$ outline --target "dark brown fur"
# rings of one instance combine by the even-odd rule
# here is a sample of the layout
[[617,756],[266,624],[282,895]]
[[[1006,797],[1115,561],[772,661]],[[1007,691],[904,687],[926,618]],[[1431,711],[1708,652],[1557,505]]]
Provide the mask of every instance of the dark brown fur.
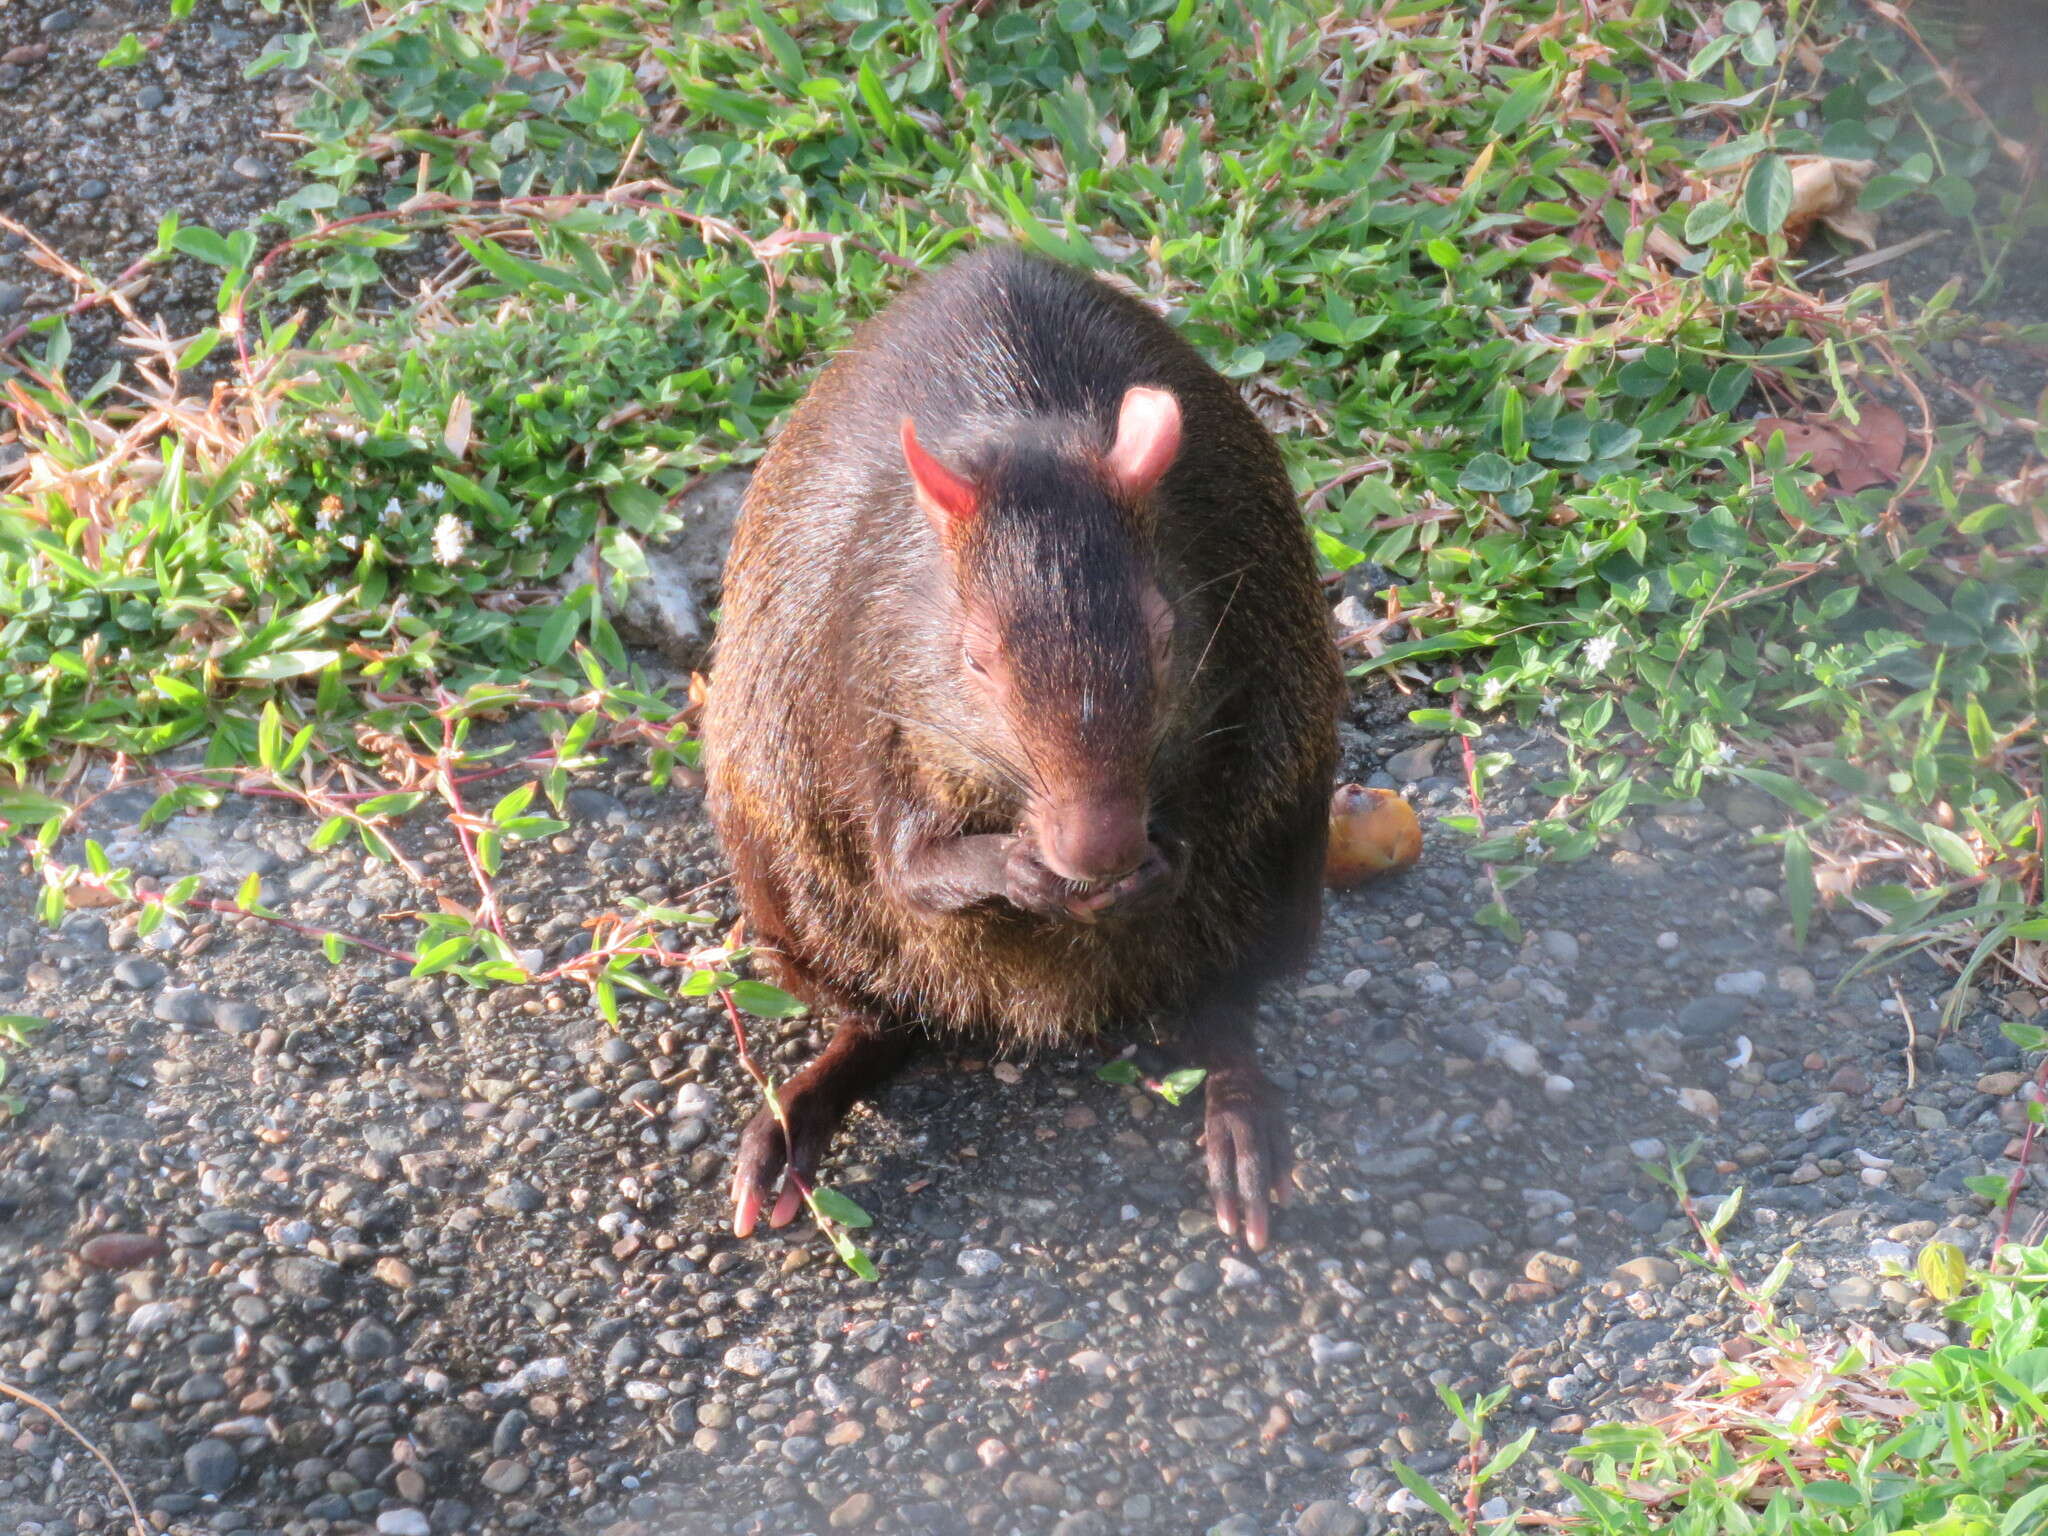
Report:
[[[750,939],[772,953],[783,984],[854,1033],[787,1091],[814,1098],[824,1137],[852,1097],[892,1064],[897,1033],[923,1026],[1039,1046],[1179,1018],[1211,1073],[1247,1069],[1249,1016],[1257,984],[1303,959],[1315,936],[1341,680],[1308,541],[1277,447],[1231,386],[1149,310],[1083,274],[1000,247],[962,258],[903,294],[826,367],[766,457],[749,490],[731,554],[705,728],[710,811],[735,869]],[[908,897],[894,870],[901,850],[1017,830],[1035,769],[1085,778],[1124,753],[1141,730],[1153,825],[1182,866],[1176,898],[1126,921],[1056,922],[993,900],[948,911]],[[1087,761],[1025,764],[960,678],[959,607],[938,538],[914,502],[897,430],[908,415],[929,451],[988,488],[992,510],[957,556],[963,575],[1010,606],[1014,660],[1037,747]],[[1146,507],[1117,505],[1088,466],[1112,441],[1126,390],[1164,386],[1181,402],[1182,450]],[[1172,649],[1157,698],[1131,670],[1143,625],[1129,596],[1132,575],[1154,581],[1173,611]]]

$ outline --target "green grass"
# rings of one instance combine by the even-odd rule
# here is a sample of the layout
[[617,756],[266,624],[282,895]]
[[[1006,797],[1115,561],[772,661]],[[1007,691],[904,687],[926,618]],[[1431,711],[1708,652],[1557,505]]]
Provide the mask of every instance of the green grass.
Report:
[[[1923,432],[1911,399],[1941,394],[1928,344],[1961,334],[2041,219],[1997,188],[1998,148],[1903,36],[1858,7],[1607,3],[1597,27],[1534,0],[1494,7],[1481,40],[1468,6],[1412,0],[1337,13],[1266,3],[1216,19],[1188,0],[945,8],[910,0],[837,0],[824,7],[542,3],[515,15],[482,0],[362,11],[355,40],[326,53],[308,32],[257,67],[315,57],[324,84],[303,120],[309,181],[256,230],[223,235],[166,221],[161,248],[221,267],[224,326],[166,353],[166,369],[246,347],[245,383],[210,440],[192,422],[153,421],[111,490],[73,488],[104,455],[84,423],[125,414],[110,391],[74,401],[51,382],[68,342],[54,321],[23,347],[18,374],[42,472],[0,499],[0,758],[18,775],[78,745],[144,754],[204,735],[246,753],[255,704],[274,697],[292,719],[345,719],[363,693],[546,675],[583,647],[616,675],[627,665],[596,584],[559,601],[548,588],[594,543],[610,586],[631,576],[693,474],[752,457],[816,359],[894,290],[901,268],[999,234],[1123,276],[1159,301],[1282,430],[1330,566],[1375,562],[1397,586],[1356,660],[1442,697],[1417,723],[1472,735],[1489,717],[1553,723],[1571,753],[1553,815],[1518,829],[1462,823],[1504,894],[1542,862],[1584,856],[1630,807],[1744,776],[1784,801],[1787,898],[1799,932],[1817,900],[1848,895],[1910,938],[1995,936],[1984,957],[2041,965],[2039,643],[2047,592],[2023,469],[2048,443],[2023,400]],[[1929,208],[1972,223],[1977,268],[1903,317],[1870,285],[1825,303],[1791,285],[1788,156],[1873,158],[1866,210]],[[1851,416],[1888,391],[1914,427],[1903,482],[1838,497],[1747,435],[1741,413]],[[428,301],[393,307],[383,276],[420,277],[452,258]],[[316,289],[334,316],[311,338],[282,317]]]
[[[2036,1536],[2048,1521],[2048,1247],[1999,1241],[1994,1264],[1974,1270],[1952,1243],[1929,1242],[1914,1264],[1922,1321],[1942,1316],[1965,1341],[1903,1355],[1866,1330],[1808,1336],[1777,1313],[1775,1297],[1791,1274],[1795,1246],[1760,1283],[1744,1278],[1719,1242],[1743,1204],[1739,1189],[1702,1216],[1685,1188],[1687,1153],[1652,1173],[1671,1186],[1696,1228],[1701,1252],[1681,1255],[1717,1277],[1727,1295],[1750,1314],[1739,1343],[1642,1419],[1595,1424],[1566,1454],[1558,1480],[1566,1499],[1553,1528],[1585,1536]],[[1458,1474],[1458,1502],[1403,1464],[1394,1467],[1414,1504],[1466,1536],[1503,1536],[1522,1528],[1513,1511],[1497,1518],[1478,1512],[1507,1506],[1490,1490],[1525,1457],[1536,1431],[1494,1447],[1487,1427],[1508,1396],[1503,1388],[1471,1401],[1440,1388],[1467,1451]]]

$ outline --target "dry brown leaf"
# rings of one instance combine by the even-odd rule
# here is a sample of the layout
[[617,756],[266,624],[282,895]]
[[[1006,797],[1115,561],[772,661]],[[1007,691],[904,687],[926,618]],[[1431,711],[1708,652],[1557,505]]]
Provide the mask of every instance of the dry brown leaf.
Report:
[[1873,401],[1858,406],[1860,421],[1855,425],[1833,420],[1801,420],[1778,417],[1759,418],[1751,425],[1751,439],[1766,444],[1774,433],[1783,431],[1790,455],[1809,454],[1812,468],[1840,492],[1850,493],[1895,480],[1903,457],[1908,428],[1897,410]]
[[1412,806],[1396,791],[1346,784],[1334,793],[1331,805],[1330,839],[1325,868],[1325,883],[1333,888],[1345,888],[1377,876],[1402,871],[1414,865],[1420,857],[1422,843],[1420,827]]
[[472,417],[472,407],[465,393],[458,393],[451,402],[444,432],[444,443],[451,455],[459,461],[463,460],[470,441]]
[[[1840,219],[1849,238],[1861,239],[1867,246],[1874,244],[1874,223],[1864,214],[1860,223],[1850,216],[1861,191],[1877,167],[1873,161],[1841,159],[1819,155],[1787,156],[1786,163],[1792,179],[1793,201],[1785,226],[1788,239],[1795,245],[1808,234],[1816,221],[1828,221],[1833,228]],[[1869,236],[1847,232],[1868,225]]]

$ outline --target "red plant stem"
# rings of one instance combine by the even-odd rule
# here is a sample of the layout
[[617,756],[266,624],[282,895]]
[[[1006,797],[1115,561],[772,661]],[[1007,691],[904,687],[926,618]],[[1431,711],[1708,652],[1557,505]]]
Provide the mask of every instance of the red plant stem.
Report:
[[[316,940],[332,937],[382,956],[411,965],[417,964],[417,954],[397,950],[338,930],[314,927],[267,912],[243,909],[231,903],[198,897],[188,904],[194,908],[226,915],[250,917]],[[165,905],[159,897],[153,895],[141,898],[145,905]]]
[[478,915],[500,939],[508,942],[493,883],[482,865],[469,825],[469,818],[450,770],[454,749],[452,717],[443,715],[443,746],[436,760],[436,777],[452,812],[450,819],[479,895]]
[[[2038,1130],[2038,1123],[2030,1113],[2026,1119],[2017,1165],[2009,1178],[2001,1212],[1999,1232],[1992,1259],[1994,1268],[2009,1239],[2014,1211],[2019,1193],[2027,1178]],[[2044,1057],[2037,1069],[2032,1085],[2038,1098],[2048,1094],[2048,1057]]]
[[[719,994],[733,1032],[737,1057],[743,1068],[758,1085],[777,1121],[787,1135],[787,1124],[778,1091],[754,1059],[749,1048],[745,1027],[730,988],[720,988]],[[785,1166],[784,1174],[808,1205],[812,1196],[812,1187],[793,1167]]]

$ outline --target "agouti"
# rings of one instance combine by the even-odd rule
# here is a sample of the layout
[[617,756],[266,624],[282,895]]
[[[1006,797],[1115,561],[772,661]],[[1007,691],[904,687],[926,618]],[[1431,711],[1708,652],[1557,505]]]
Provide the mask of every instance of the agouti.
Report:
[[[765,1108],[744,1130],[733,1187],[735,1233],[751,1233],[789,1163],[808,1178],[851,1104],[891,1072],[925,1030],[974,1032],[1014,1046],[1077,1042],[1109,1028],[1168,1028],[1207,1075],[1204,1148],[1219,1226],[1261,1248],[1290,1173],[1289,1137],[1251,1047],[1259,985],[1304,961],[1316,937],[1342,677],[1307,535],[1276,444],[1231,386],[1153,312],[1079,271],[997,246],[955,261],[895,299],[824,369],[761,464],[746,497],[731,553],[704,725],[710,813],[734,868],[746,932],[781,983],[834,1027],[827,1049],[780,1090],[791,1143]],[[775,1226],[800,1208],[793,1182],[772,1203]]]

